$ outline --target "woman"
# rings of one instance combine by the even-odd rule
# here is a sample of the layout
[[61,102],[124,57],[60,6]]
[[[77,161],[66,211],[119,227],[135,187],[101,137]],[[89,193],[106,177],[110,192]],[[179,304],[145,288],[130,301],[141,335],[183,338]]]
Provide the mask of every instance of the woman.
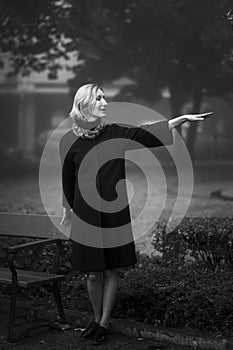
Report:
[[[88,84],[79,88],[74,98],[73,107],[70,113],[73,123],[73,128],[60,139],[60,152],[62,163],[63,202],[64,212],[61,224],[65,226],[70,224],[72,219],[72,227],[70,237],[72,241],[72,254],[73,268],[87,275],[87,288],[94,314],[94,319],[80,335],[81,340],[92,339],[92,345],[101,344],[107,340],[109,319],[115,300],[117,289],[117,268],[125,268],[134,266],[136,262],[135,247],[132,234],[127,194],[125,185],[116,191],[119,181],[125,178],[124,152],[129,149],[144,147],[158,147],[173,142],[171,130],[187,121],[201,121],[211,113],[181,116],[168,121],[157,122],[143,127],[134,127],[116,124],[107,124],[103,122],[106,115],[106,109],[107,103],[105,99],[103,89],[94,84]],[[110,207],[118,197],[121,201],[116,206],[117,210],[108,211],[108,203]],[[92,177],[95,177],[96,192],[92,188]],[[88,194],[90,201],[86,201],[85,190]]]

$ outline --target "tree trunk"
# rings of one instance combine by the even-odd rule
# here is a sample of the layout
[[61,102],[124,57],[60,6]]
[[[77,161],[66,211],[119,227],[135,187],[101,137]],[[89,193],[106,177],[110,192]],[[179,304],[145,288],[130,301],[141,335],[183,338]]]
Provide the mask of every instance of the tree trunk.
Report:
[[[188,129],[187,136],[187,140],[186,142],[188,150],[189,150],[190,156],[193,162],[195,159],[195,144],[196,136],[197,132],[198,122],[193,122]],[[201,105],[203,96],[202,89],[198,87],[198,88],[195,89],[193,95],[193,104],[192,113],[200,113]]]

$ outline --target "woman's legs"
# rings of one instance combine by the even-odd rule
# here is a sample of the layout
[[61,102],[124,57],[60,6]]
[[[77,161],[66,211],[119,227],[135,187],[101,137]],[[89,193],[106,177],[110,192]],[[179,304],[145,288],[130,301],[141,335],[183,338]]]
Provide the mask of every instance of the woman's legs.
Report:
[[89,296],[92,306],[94,313],[95,321],[99,323],[106,328],[108,328],[108,324],[111,312],[115,301],[117,290],[117,275],[114,269],[109,270],[104,270],[103,274],[99,273],[92,273],[88,274],[87,279],[87,287]]
[[117,290],[117,275],[115,271],[116,270],[106,270],[104,271],[103,292],[103,301],[102,316],[100,320],[100,325],[106,327],[104,328],[108,328],[108,325],[111,312],[115,301]]
[[87,287],[89,296],[92,306],[94,313],[95,320],[98,324],[100,322],[102,314],[103,293],[103,274],[101,273],[90,273],[87,277]]

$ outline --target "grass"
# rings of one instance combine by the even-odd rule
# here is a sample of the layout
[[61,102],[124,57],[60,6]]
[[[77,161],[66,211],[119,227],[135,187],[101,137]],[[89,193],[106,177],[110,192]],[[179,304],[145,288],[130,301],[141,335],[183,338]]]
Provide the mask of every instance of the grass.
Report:
[[[232,216],[233,210],[233,201],[227,201],[211,197],[211,192],[226,187],[232,187],[232,164],[223,167],[218,165],[211,168],[207,165],[203,167],[195,169],[195,179],[193,196],[186,216],[194,217],[205,216],[209,217],[214,216],[221,217]],[[5,177],[1,179],[0,190],[0,212],[12,212],[46,214],[41,198],[39,187],[39,182],[36,176],[30,177],[23,177],[16,179]],[[136,241],[137,249],[144,253],[152,253],[153,249],[151,242],[151,233],[149,228],[153,226],[153,223],[156,219],[156,213],[160,209],[162,201],[163,183],[159,175],[154,174],[154,181],[155,181],[151,195],[153,198],[153,203],[142,218],[136,223],[134,229],[135,236],[140,238]],[[132,219],[136,218],[143,208],[147,196],[146,183],[141,174],[129,170],[128,179],[134,185],[129,187],[130,197],[133,192],[133,200],[130,206]],[[173,172],[168,171],[167,175],[168,190],[163,212],[164,217],[168,216],[175,203],[177,190],[176,179]],[[56,184],[51,186],[51,190],[49,196],[51,211],[53,207],[57,209],[59,205],[60,198],[57,191],[58,187]],[[186,193],[182,193],[180,199],[181,202],[185,200]],[[134,187],[134,192],[131,191]],[[146,234],[142,235],[143,231]]]
[[36,177],[32,177],[28,178],[22,178],[17,180],[10,178],[5,178],[1,179],[0,190],[0,211],[3,212],[33,213],[42,214],[46,213],[41,200],[39,189],[38,180]]

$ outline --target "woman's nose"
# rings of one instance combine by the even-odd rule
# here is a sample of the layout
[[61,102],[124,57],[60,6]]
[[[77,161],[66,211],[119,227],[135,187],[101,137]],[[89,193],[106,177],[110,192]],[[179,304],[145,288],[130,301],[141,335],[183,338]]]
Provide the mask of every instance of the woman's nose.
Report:
[[102,101],[102,105],[106,106],[108,103],[104,98]]

